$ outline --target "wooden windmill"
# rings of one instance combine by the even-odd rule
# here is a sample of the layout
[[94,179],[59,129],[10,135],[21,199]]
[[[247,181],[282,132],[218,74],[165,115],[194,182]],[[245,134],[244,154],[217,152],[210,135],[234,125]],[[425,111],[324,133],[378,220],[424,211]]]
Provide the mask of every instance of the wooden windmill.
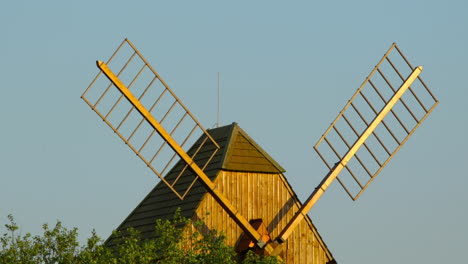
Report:
[[267,255],[277,255],[287,263],[335,263],[334,259],[307,214],[331,183],[337,179],[352,199],[356,200],[434,108],[439,103],[419,76],[423,67],[413,67],[394,43],[313,148],[329,168],[329,172],[304,203],[300,202],[283,174],[285,170],[235,123],[206,131],[129,40],[125,39],[107,62],[97,61],[99,73],[81,97],[145,163],[161,180],[156,186],[117,228],[122,231],[130,226],[140,230],[145,237],[151,237],[155,219],[171,217],[176,209],[180,208],[184,216],[198,220],[209,212],[210,216],[204,221],[207,229],[223,230],[227,236],[227,243],[242,251],[252,248]]

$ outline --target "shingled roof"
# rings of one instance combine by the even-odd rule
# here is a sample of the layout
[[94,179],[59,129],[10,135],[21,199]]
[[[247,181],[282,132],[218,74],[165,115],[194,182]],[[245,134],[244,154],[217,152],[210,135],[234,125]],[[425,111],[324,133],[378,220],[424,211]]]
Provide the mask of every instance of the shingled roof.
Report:
[[[214,156],[204,171],[211,180],[214,181],[220,170],[243,171],[269,173],[282,173],[286,171],[283,168],[245,133],[235,122],[229,125],[213,129],[206,131],[210,134],[220,147],[219,151]],[[159,182],[154,188],[127,217],[117,229],[117,231],[123,231],[131,227],[141,232],[144,237],[149,238],[153,236],[154,226],[156,219],[172,219],[176,209],[180,208],[182,216],[191,218],[207,191],[200,181],[196,181],[183,200],[180,200],[163,182]],[[197,175],[188,169],[174,187],[181,192],[185,191]],[[209,158],[214,148],[213,144],[204,144],[195,158],[196,164],[205,164]],[[165,177],[170,182],[176,177],[185,165],[183,161],[179,161]],[[205,137],[203,135],[187,153],[192,154]],[[105,243],[109,245],[113,244],[114,237],[111,236]]]

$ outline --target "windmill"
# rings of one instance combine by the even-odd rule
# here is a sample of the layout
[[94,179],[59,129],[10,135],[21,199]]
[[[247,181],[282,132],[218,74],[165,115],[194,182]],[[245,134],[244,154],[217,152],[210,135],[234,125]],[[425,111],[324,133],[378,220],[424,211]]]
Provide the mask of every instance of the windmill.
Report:
[[307,214],[335,179],[339,182],[351,199],[356,200],[438,104],[437,100],[420,77],[422,67],[413,67],[394,42],[313,148],[330,171],[304,203],[300,202],[284,176],[284,169],[235,123],[206,131],[192,114],[129,40],[125,39],[107,62],[96,61],[100,71],[81,97],[161,180],[158,184],[124,221],[118,229],[124,229],[131,226],[141,230],[144,235],[149,234],[155,218],[168,216],[179,206],[188,217],[197,218],[207,212],[212,213],[206,224],[207,229],[225,230],[229,244],[235,245],[239,252],[254,248],[259,253],[278,256],[288,263],[331,263],[335,261]]

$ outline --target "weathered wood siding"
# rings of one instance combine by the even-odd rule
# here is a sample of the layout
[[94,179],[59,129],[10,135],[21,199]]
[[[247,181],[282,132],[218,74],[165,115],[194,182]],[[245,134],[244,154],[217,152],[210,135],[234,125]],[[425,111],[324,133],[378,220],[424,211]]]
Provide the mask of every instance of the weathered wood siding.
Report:
[[[239,211],[241,215],[249,219],[262,218],[272,238],[276,238],[279,233],[299,208],[300,204],[284,178],[283,174],[221,171],[215,183]],[[333,258],[322,241],[309,219],[305,219],[296,229],[285,243],[283,252],[281,256],[286,263],[329,263]],[[238,226],[212,197],[208,192],[196,210],[194,218],[203,219],[207,228],[225,232],[228,245],[235,246],[241,236],[242,231]]]

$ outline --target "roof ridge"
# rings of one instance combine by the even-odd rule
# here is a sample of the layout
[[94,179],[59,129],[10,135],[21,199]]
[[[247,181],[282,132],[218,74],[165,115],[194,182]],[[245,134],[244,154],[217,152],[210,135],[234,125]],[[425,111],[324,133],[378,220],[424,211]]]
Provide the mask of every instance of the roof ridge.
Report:
[[233,123],[228,125],[211,129],[207,130],[207,131],[214,139],[214,135],[212,135],[212,132],[219,131],[220,129],[224,129],[228,128],[230,130],[227,134],[226,145],[222,146],[221,151],[222,151],[220,161],[219,163],[221,164],[219,168],[220,169],[224,168],[225,167],[225,163],[227,159],[229,146],[231,145],[231,141],[234,134],[234,131],[235,127],[238,127],[237,122],[233,122]]
[[[231,130],[227,133],[227,138],[223,147],[220,162],[219,160],[220,169],[235,171],[251,171],[271,173],[275,173],[279,172],[284,173],[285,169],[277,162],[261,147],[234,121],[232,124],[218,128],[212,129],[208,131],[214,134],[217,132],[217,129],[228,128]],[[243,141],[247,142],[248,146],[245,144],[241,147]],[[243,155],[246,153],[252,156]],[[240,135],[243,139],[239,138]],[[258,164],[259,160],[261,164]]]
[[239,133],[241,133],[247,141],[255,147],[266,159],[272,163],[272,165],[278,169],[278,171],[283,173],[287,171],[267,153],[261,146],[257,144],[255,140],[250,137],[244,130],[237,125],[236,128],[238,129]]

